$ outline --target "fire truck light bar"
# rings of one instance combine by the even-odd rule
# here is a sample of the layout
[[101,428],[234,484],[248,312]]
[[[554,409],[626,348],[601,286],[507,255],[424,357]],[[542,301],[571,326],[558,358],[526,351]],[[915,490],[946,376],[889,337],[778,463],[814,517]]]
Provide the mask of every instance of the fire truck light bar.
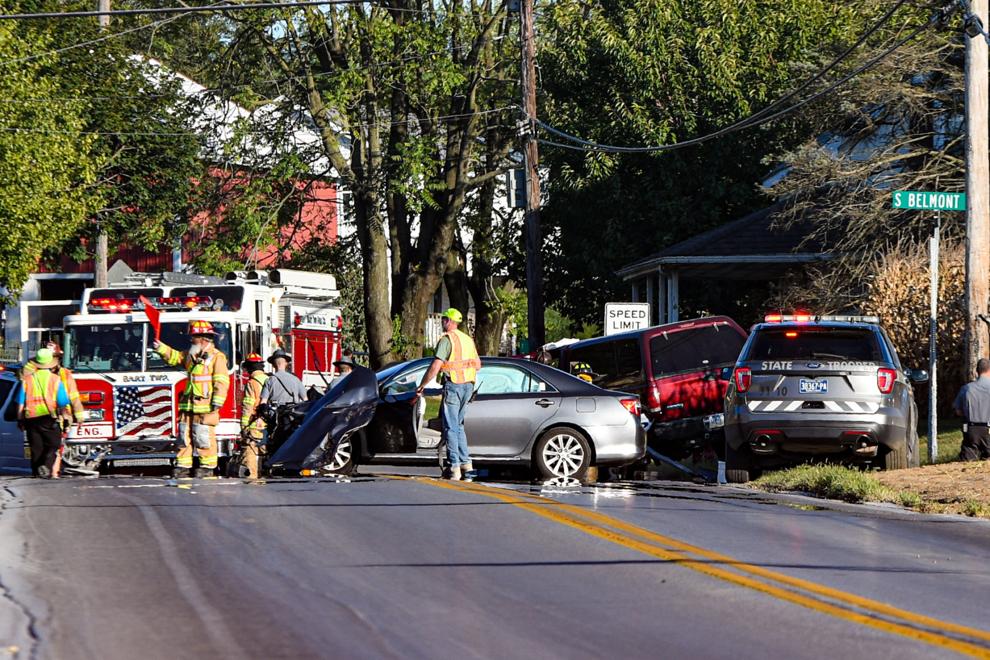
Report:
[[763,322],[768,323],[797,322],[797,323],[820,322],[826,322],[830,321],[839,322],[880,323],[879,317],[875,316],[855,315],[814,315],[803,313],[797,313],[792,315],[776,314],[766,314]]
[[[182,297],[161,297],[149,299],[156,309],[167,310],[176,310],[206,308],[212,307],[213,301],[211,297],[195,296],[184,296]],[[92,298],[88,305],[91,310],[114,312],[125,312],[143,310],[145,306],[138,298],[108,298]]]

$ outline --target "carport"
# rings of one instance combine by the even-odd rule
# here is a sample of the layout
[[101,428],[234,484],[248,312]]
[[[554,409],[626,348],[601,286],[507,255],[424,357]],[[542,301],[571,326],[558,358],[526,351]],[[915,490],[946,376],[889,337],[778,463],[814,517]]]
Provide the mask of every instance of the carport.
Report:
[[810,225],[801,222],[785,227],[773,223],[780,206],[774,205],[695,236],[622,268],[616,273],[631,284],[631,301],[651,303],[652,323],[665,323],[679,320],[680,285],[682,279],[689,278],[770,281],[809,264],[829,260],[834,256],[820,240],[809,239]]

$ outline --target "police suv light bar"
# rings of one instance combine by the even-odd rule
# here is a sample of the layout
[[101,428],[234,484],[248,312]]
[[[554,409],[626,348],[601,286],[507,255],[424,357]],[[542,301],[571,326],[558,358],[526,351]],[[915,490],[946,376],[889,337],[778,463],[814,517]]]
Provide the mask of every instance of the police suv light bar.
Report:
[[879,317],[875,316],[857,315],[813,315],[805,313],[799,313],[788,315],[774,313],[765,315],[764,322],[769,323],[795,322],[800,323],[833,321],[838,322],[847,322],[870,323],[877,324],[880,322]]

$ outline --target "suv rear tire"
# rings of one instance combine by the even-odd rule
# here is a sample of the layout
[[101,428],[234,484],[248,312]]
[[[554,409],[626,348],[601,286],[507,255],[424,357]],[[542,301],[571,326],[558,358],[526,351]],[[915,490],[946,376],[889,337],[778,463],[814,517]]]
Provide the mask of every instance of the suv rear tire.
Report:
[[744,449],[735,450],[726,442],[724,451],[726,467],[725,474],[727,483],[747,483],[751,477],[751,462],[748,455]]
[[888,448],[885,452],[883,458],[884,470],[892,470],[905,469],[909,467],[909,461],[907,443],[911,441],[907,439],[904,448],[898,449]]

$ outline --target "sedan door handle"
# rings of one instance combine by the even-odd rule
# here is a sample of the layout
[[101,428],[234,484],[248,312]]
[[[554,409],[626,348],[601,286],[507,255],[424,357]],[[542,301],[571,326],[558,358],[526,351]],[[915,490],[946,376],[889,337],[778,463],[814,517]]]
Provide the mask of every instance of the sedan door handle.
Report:
[[550,407],[550,406],[554,405],[554,401],[547,399],[540,399],[535,402],[535,404],[544,408]]

